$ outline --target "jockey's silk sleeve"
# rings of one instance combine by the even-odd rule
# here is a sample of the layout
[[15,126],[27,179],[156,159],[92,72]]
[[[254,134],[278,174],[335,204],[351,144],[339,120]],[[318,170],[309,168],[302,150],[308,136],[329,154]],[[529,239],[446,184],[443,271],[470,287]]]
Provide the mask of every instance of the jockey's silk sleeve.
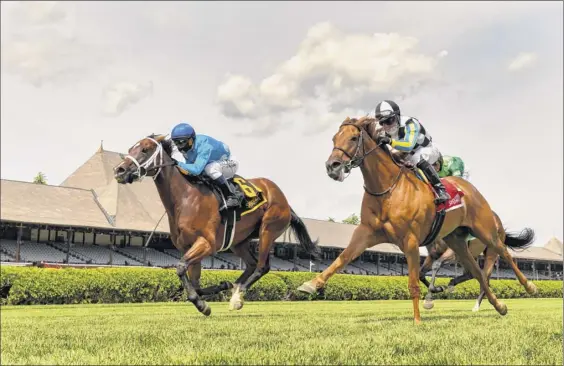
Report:
[[208,144],[204,144],[200,148],[196,159],[193,164],[178,164],[183,168],[193,175],[199,175],[203,171],[205,167],[208,163],[212,152],[212,146]]
[[414,147],[419,136],[419,130],[420,132],[419,124],[413,121],[408,121],[405,126],[405,135],[403,139],[396,140],[392,139],[391,146],[396,149],[401,151],[408,152],[412,151]]

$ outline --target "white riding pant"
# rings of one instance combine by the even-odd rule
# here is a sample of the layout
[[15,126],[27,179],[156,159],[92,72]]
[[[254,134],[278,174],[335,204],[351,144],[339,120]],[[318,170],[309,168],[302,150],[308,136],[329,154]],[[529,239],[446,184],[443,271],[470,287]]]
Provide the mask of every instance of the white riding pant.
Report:
[[440,156],[440,152],[438,148],[431,142],[425,147],[420,147],[414,154],[409,156],[408,160],[415,165],[422,159],[426,160],[431,166],[436,162],[437,162]]
[[225,179],[229,179],[233,177],[236,173],[238,169],[239,165],[238,161],[235,157],[231,156],[229,159],[214,161],[210,163],[205,166],[205,171],[208,176],[214,180],[218,179],[223,175]]

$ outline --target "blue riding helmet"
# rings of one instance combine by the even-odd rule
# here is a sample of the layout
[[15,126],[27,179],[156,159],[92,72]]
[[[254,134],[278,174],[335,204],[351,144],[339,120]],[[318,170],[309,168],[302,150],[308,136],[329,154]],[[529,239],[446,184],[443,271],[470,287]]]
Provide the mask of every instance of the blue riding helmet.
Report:
[[193,127],[186,123],[180,123],[174,127],[171,134],[171,138],[180,151],[187,151],[191,150],[194,144],[195,131]]

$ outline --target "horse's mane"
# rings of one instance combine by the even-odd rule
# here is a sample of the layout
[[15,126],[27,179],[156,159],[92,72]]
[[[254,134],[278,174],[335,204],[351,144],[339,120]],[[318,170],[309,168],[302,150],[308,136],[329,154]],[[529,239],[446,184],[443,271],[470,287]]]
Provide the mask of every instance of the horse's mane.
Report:
[[168,156],[172,158],[172,140],[164,138],[166,136],[164,135],[158,135],[153,133],[147,137],[157,140],[156,141],[160,142],[162,146],[164,151],[168,154]]

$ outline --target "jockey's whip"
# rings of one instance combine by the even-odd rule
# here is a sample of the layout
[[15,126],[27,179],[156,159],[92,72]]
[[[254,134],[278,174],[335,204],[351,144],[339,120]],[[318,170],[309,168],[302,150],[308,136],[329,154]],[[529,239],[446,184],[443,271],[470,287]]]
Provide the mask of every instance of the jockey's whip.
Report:
[[153,235],[156,230],[162,219],[166,213],[166,209],[165,211],[161,217],[158,221],[150,235],[146,241],[144,245],[144,247],[147,247]]

